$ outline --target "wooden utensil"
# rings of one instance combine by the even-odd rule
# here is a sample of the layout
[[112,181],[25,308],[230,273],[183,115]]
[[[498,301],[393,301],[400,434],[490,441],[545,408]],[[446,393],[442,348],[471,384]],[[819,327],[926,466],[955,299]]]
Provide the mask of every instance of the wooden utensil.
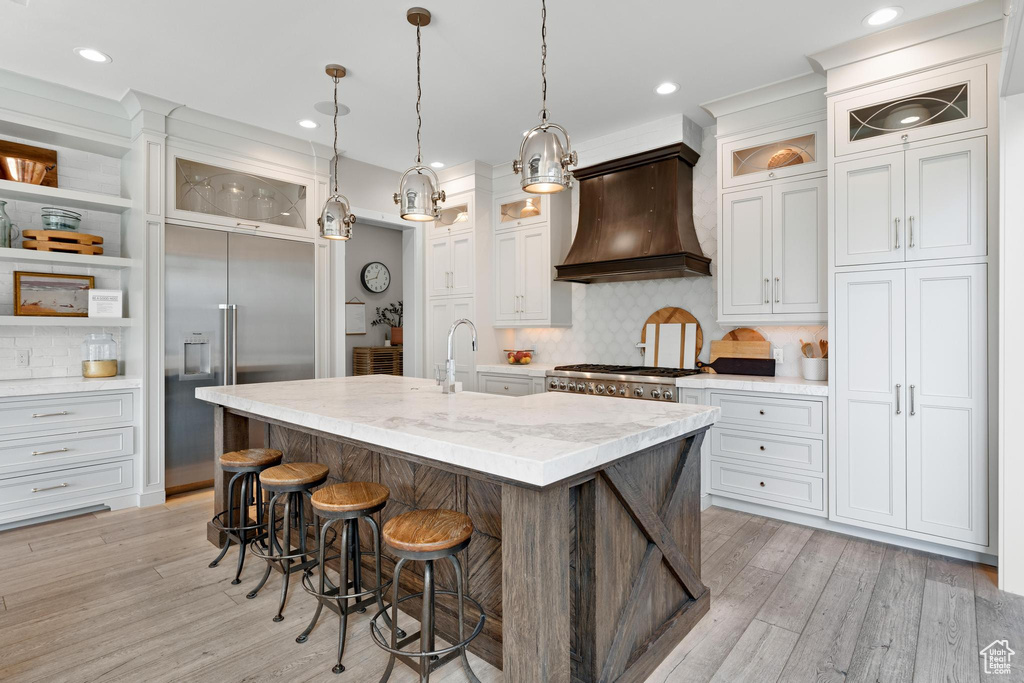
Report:
[[714,362],[717,358],[771,358],[770,341],[731,341],[721,340],[711,342],[710,361]]
[[697,366],[706,371],[711,370],[720,374],[732,374],[758,376],[775,376],[776,363],[773,359],[737,358],[720,358],[713,362],[706,364],[698,361]]
[[[646,321],[641,330],[641,343],[645,344],[645,353],[652,361],[652,365],[659,365],[658,361],[664,361],[660,364],[665,366],[665,359],[659,358],[659,352],[656,326],[655,339],[648,340],[647,335],[648,325],[659,326],[663,324],[674,325],[682,325],[684,330],[687,323],[694,323],[696,327],[695,357],[699,355],[702,349],[703,341],[703,332],[698,320],[689,311],[675,307],[665,307],[652,314]],[[684,364],[681,351],[687,346],[684,342],[680,347],[680,357],[677,362],[674,358],[670,366],[681,368]]]
[[819,340],[819,345],[821,352],[821,357],[827,360],[828,356],[828,340]]
[[804,356],[808,358],[813,358],[814,356],[813,347],[811,343],[804,342],[801,338],[800,342],[801,346],[801,350]]
[[765,341],[763,335],[755,330],[750,328],[737,328],[726,333],[721,340],[726,341]]

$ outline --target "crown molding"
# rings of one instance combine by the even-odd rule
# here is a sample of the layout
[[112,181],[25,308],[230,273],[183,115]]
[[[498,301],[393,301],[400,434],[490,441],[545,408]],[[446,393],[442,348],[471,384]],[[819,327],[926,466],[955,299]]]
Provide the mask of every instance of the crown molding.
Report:
[[716,119],[744,110],[818,90],[823,90],[826,86],[826,79],[822,74],[810,72],[801,75],[737,93],[701,104],[701,108]]

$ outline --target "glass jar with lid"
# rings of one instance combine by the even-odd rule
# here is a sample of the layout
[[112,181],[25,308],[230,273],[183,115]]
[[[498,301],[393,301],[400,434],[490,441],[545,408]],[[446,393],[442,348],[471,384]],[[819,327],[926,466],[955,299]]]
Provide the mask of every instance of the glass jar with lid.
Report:
[[118,369],[118,345],[110,333],[95,333],[87,335],[81,346],[82,374],[84,378],[116,377]]

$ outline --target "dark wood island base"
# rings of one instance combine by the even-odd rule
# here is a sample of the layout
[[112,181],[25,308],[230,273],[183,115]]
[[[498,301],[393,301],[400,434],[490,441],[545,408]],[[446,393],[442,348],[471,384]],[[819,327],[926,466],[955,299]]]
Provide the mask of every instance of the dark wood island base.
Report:
[[[329,483],[358,480],[379,482],[389,488],[392,494],[379,522],[413,509],[450,508],[470,515],[475,527],[470,546],[462,554],[468,594],[480,602],[488,618],[483,631],[469,649],[504,672],[504,679],[515,683],[626,682],[643,681],[710,608],[710,593],[700,580],[700,446],[707,428],[626,456],[599,468],[541,489],[429,459],[217,406],[217,455],[248,447],[249,419],[265,423],[267,446],[284,452],[284,461],[317,461],[330,467]],[[452,605],[438,601],[437,633],[452,643],[458,626]],[[414,563],[403,570],[401,592],[412,593],[423,589]],[[216,511],[226,509],[226,475],[216,471]],[[438,565],[438,586],[453,591],[454,575]],[[415,617],[421,612],[416,600],[404,602],[401,609]],[[211,526],[207,534],[211,542],[220,545],[220,533]],[[465,619],[471,629],[478,617],[469,609]],[[359,536],[366,549],[370,549],[368,530]]]

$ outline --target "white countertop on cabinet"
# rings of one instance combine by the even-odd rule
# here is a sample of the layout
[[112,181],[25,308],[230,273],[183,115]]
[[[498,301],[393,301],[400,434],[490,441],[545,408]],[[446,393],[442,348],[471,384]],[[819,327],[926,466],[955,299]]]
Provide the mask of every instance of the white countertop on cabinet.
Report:
[[371,444],[534,486],[545,486],[711,425],[721,413],[717,407],[643,401],[609,401],[602,397],[549,392],[517,397],[467,392],[444,395],[432,379],[378,375],[368,376],[197,388],[196,395],[199,399],[242,412]]
[[676,387],[695,389],[720,389],[826,397],[828,396],[828,382],[806,380],[799,377],[765,377],[757,376],[701,373],[703,374],[675,379]]
[[20,397],[68,393],[133,389],[141,387],[141,378],[133,377],[117,376],[108,378],[85,378],[78,376],[65,377],[41,378],[9,380],[0,380],[0,398],[11,397]]
[[499,363],[495,364],[480,364],[476,365],[477,372],[496,374],[536,377],[544,377],[547,371],[554,369],[555,364],[536,363],[532,363],[525,365],[518,364],[514,365],[507,363]]

